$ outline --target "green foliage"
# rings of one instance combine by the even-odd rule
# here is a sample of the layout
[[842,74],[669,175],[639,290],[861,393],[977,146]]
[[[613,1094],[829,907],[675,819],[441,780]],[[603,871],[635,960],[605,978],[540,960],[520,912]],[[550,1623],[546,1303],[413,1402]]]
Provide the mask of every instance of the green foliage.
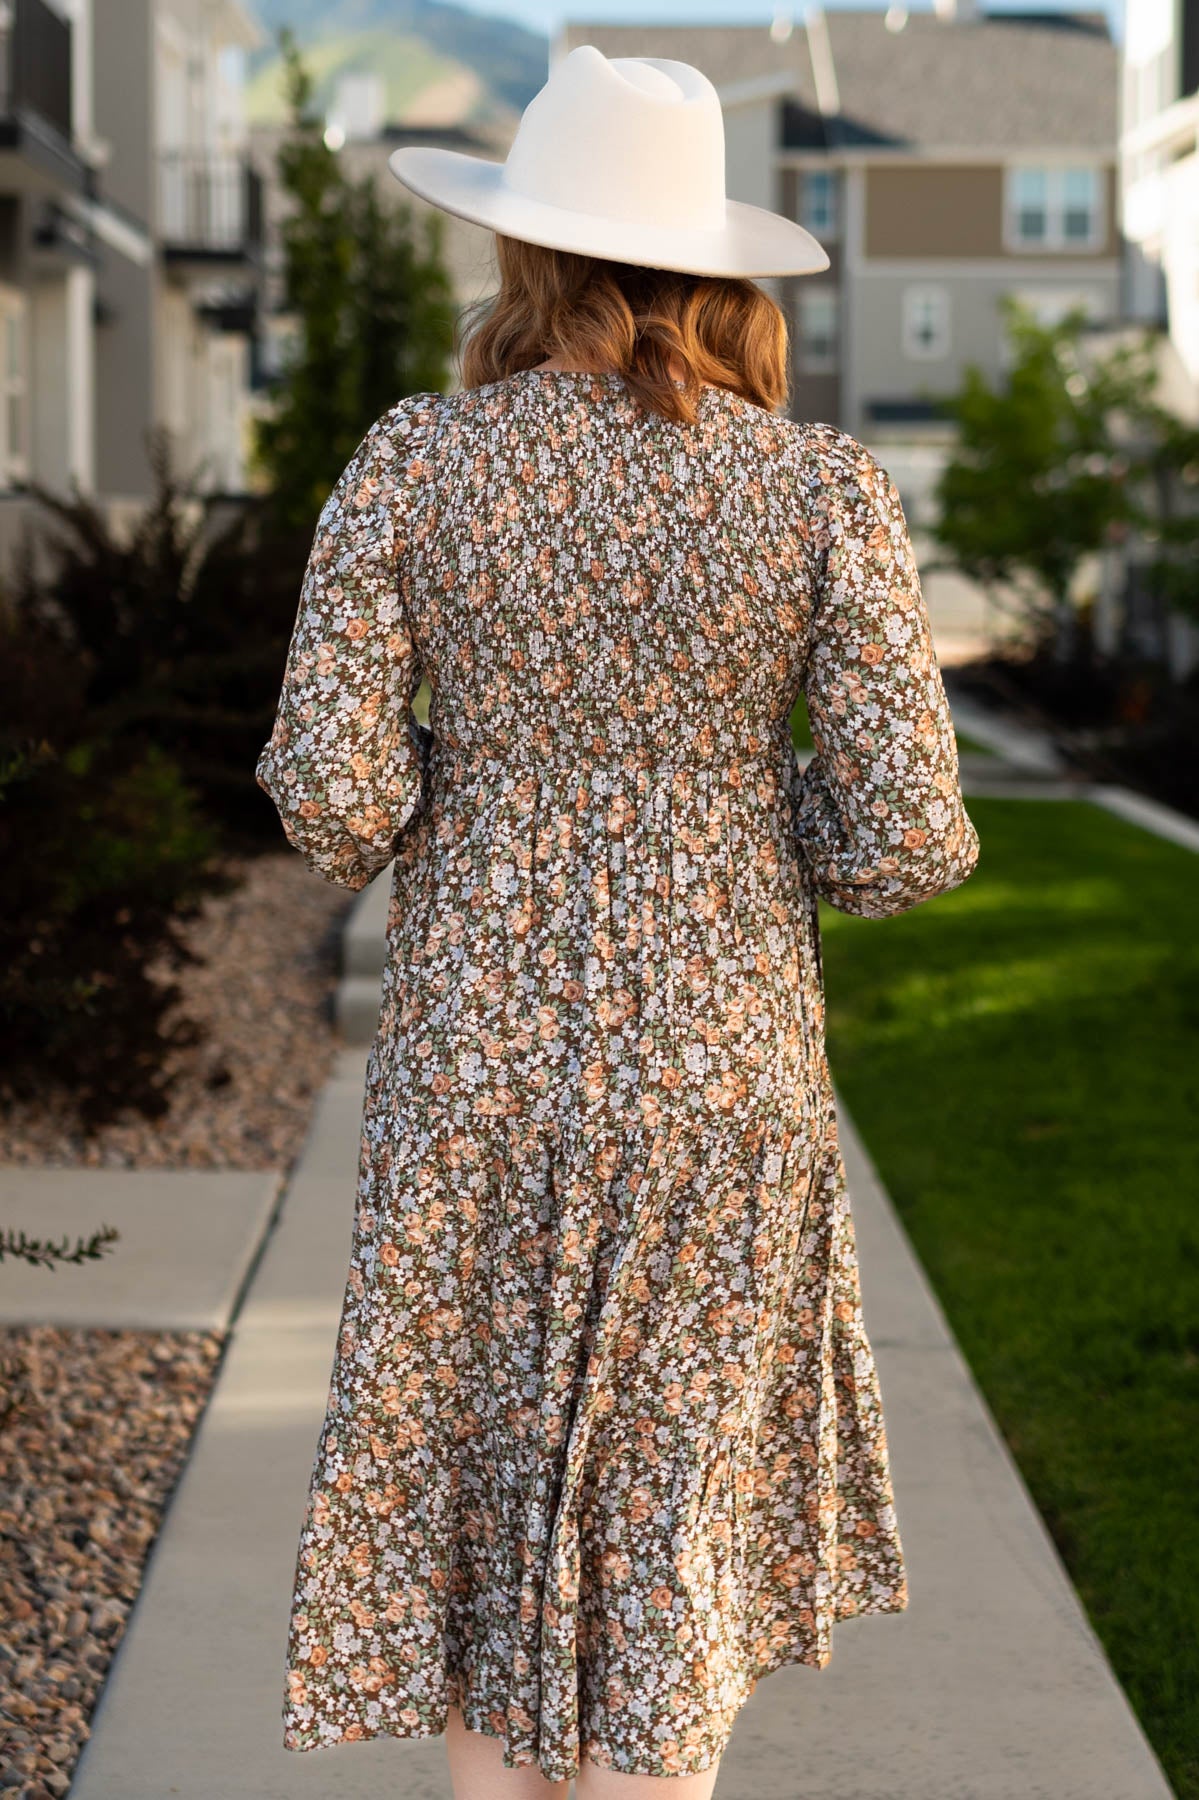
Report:
[[[196,1027],[186,1020],[166,1018],[180,992],[168,976],[191,957],[177,929],[203,891],[228,885],[213,859],[216,842],[173,764],[155,747],[87,737],[87,716],[65,706],[55,726],[58,742],[21,737],[22,721],[7,710],[1,742],[4,776],[0,803],[0,1096],[25,1100],[50,1092],[92,1130],[128,1106],[154,1117],[166,1110],[170,1083],[162,1065],[166,1051],[197,1042]],[[0,654],[6,663],[29,661],[29,629],[9,619],[0,634]],[[36,646],[41,670],[50,677],[56,664],[43,641]]]
[[814,749],[805,696],[801,694],[793,707],[789,722],[793,747],[798,751],[808,751]]
[[7,1228],[0,1232],[0,1261],[21,1260],[30,1264],[53,1268],[59,1264],[74,1263],[101,1259],[107,1246],[119,1240],[121,1234],[113,1227],[101,1226],[87,1239],[78,1236],[73,1250],[68,1250],[68,1241],[65,1236],[56,1243],[43,1239],[30,1239],[24,1231]]
[[279,181],[291,204],[282,227],[285,307],[297,324],[294,352],[277,386],[271,413],[256,426],[255,457],[279,519],[297,528],[312,525],[329,492],[371,423],[406,394],[442,389],[448,378],[455,314],[450,281],[442,261],[443,222],[437,214],[427,215],[418,234],[410,205],[381,202],[373,177],[349,181],[311,109],[312,83],[289,32],[281,33],[292,127],[278,154]]
[[1199,622],[1199,428],[1183,421],[1159,408],[1153,414],[1154,437],[1146,456],[1147,476],[1152,498],[1152,518],[1143,535],[1154,551],[1147,564],[1147,574],[1168,606]]
[[1192,1126],[1199,1094],[1199,956],[1194,928],[1194,854],[1083,802],[973,799],[969,807],[983,846],[978,871],[962,888],[885,925],[822,912],[832,1070],[964,1352],[1056,1542],[1112,1663],[1179,1796],[1199,1800],[1199,1537],[1192,1526],[1199,1459],[1199,1234],[1193,1197],[1199,1186],[1199,1142]]
[[[51,656],[75,706],[87,712],[87,738],[149,744],[168,755],[230,847],[277,840],[277,820],[253,779],[257,755],[269,732],[313,524],[289,529],[263,503],[239,507],[228,521],[217,526],[172,469],[167,440],[161,433],[151,444],[155,494],[128,537],[113,531],[104,509],[83,495],[68,499],[37,487],[52,572],[35,578],[28,566],[16,586],[15,605],[22,620],[38,630],[42,656]],[[59,743],[60,697],[33,668],[9,707],[34,733]],[[18,671],[0,671],[0,695]]]
[[1042,325],[1011,295],[1001,301],[1012,360],[1005,381],[994,387],[976,364],[968,365],[960,392],[943,405],[958,428],[958,441],[937,485],[939,517],[932,533],[955,567],[993,593],[1000,584],[1014,591],[1023,621],[1039,636],[1051,629],[1070,631],[1070,584],[1081,558],[1104,547],[1144,516],[1137,492],[1137,451],[1117,443],[1117,426],[1149,417],[1155,378],[1151,334],[1102,358],[1084,359],[1078,343],[1087,319],[1079,307],[1055,325]]
[[[312,78],[314,99],[324,112],[334,104],[339,79],[344,75],[369,74],[382,81],[385,115],[396,120],[409,115],[427,90],[440,83],[462,78],[462,66],[455,58],[435,51],[416,34],[399,31],[394,21],[372,28],[331,33],[326,27],[314,36],[292,12],[287,24],[305,38],[304,57]],[[289,116],[286,59],[273,46],[260,53],[263,60],[253,69],[244,99],[248,118],[254,125],[284,126]]]
[[48,519],[49,573],[35,576],[28,558],[0,614],[0,1097],[32,1097],[48,1089],[91,1130],[128,1106],[155,1117],[168,1105],[167,1053],[198,1041],[195,1026],[177,1016],[175,973],[191,958],[179,928],[205,894],[230,886],[220,851],[256,838],[277,843],[277,820],[253,779],[256,756],[268,734],[306,551],[304,540],[270,533],[259,509],[246,509],[217,531],[175,479],[161,438],[154,447],[156,494],[129,537],[116,535],[94,502],[33,490]]

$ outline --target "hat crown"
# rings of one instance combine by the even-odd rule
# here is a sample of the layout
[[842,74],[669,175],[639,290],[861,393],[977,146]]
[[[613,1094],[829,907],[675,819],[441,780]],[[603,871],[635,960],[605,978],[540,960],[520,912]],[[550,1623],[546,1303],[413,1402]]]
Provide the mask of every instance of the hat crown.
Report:
[[673,230],[721,230],[726,222],[724,121],[716,89],[700,71],[685,63],[657,58],[608,58],[594,45],[579,45],[556,65],[544,86],[526,107],[503,168],[503,185],[527,199],[599,217]]

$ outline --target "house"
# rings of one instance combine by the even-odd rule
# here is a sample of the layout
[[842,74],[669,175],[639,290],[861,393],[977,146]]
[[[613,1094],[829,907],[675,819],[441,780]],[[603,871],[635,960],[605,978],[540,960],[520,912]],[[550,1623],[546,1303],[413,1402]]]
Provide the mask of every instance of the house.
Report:
[[246,160],[240,109],[240,56],[261,34],[241,0],[6,0],[0,12],[0,563],[12,556],[33,506],[22,487],[32,481],[63,494],[76,487],[114,505],[141,506],[152,490],[147,435],[157,425],[172,430],[180,468],[202,467],[206,488],[242,487],[249,348],[256,300],[257,184]]
[[1128,244],[1127,315],[1167,330],[1191,382],[1199,385],[1199,3],[1195,0],[1140,0],[1127,12],[1120,97],[1119,165],[1123,232]]
[[677,58],[702,68],[719,91],[726,120],[726,180],[730,196],[796,217],[830,253],[830,267],[816,275],[767,283],[790,317],[794,355],[793,409],[798,416],[831,420],[868,442],[934,446],[948,435],[933,403],[958,388],[968,362],[997,377],[1005,354],[998,297],[1014,293],[1046,319],[1079,302],[1097,322],[1117,316],[1121,283],[1115,185],[1118,57],[1103,14],[1034,11],[988,15],[969,0],[939,0],[935,12],[808,7],[801,22],[781,12],[770,26],[614,26],[568,20],[551,43],[551,62],[586,42],[608,55]]
[[105,150],[94,116],[91,0],[75,0],[69,7],[51,0],[16,0],[0,9],[0,428],[0,543],[9,543],[24,507],[13,492],[30,477],[64,491],[73,482],[90,491],[96,481],[96,273],[104,259],[146,267],[152,248],[144,225],[113,205],[102,184]]
[[238,491],[246,485],[246,441],[262,228],[261,183],[248,154],[248,133],[242,109],[245,53],[266,40],[244,0],[93,0],[101,26],[94,43],[97,128],[111,148],[105,172],[106,193],[150,236],[154,255],[140,267],[109,257],[97,276],[97,463],[99,484],[108,495],[138,497],[149,491],[147,434],[158,427],[169,432],[177,466],[207,491]]
[[[1121,223],[1126,245],[1125,312],[1129,320],[1159,330],[1159,400],[1173,412],[1193,424],[1199,422],[1199,0],[1136,0],[1126,11],[1120,96],[1119,171]],[[1163,661],[1177,679],[1185,679],[1199,664],[1199,624],[1168,607],[1145,570],[1155,548],[1133,539],[1113,558],[1096,620],[1100,641],[1111,650],[1121,642],[1150,659]]]

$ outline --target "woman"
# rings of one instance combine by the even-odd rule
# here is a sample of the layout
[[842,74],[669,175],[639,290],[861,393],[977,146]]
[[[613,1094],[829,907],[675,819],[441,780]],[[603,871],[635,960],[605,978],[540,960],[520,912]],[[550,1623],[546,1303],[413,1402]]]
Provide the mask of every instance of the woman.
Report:
[[[747,274],[814,271],[828,257],[793,221],[724,200],[721,108],[706,78],[684,64],[606,58],[588,45],[566,57],[526,112],[504,167],[429,148],[396,152],[395,172],[429,199],[496,228],[502,288],[466,343],[461,392],[403,398],[371,428],[320,515],[262,782],[311,867],[356,890],[394,859],[381,1015],[367,1070],[357,1211],[337,1354],[297,1561],[284,1719],[288,1748],[444,1732],[458,1800],[565,1795],[575,1774],[580,1800],[710,1795],[735,1716],[759,1678],[786,1663],[826,1666],[836,1619],[902,1610],[909,1600],[825,1049],[817,899],[870,919],[896,914],[965,880],[979,850],[959,789],[955,742],[901,504],[880,463],[843,430],[784,417],[786,336],[782,314]],[[817,755],[799,772],[788,717],[806,692]],[[422,675],[433,692],[428,729],[409,710]]]

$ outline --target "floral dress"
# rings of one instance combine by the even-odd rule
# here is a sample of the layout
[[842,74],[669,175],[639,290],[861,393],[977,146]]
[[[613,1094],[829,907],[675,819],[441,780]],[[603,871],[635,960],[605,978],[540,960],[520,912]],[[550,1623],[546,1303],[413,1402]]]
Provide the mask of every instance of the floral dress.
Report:
[[[675,1777],[713,1764],[757,1680],[784,1664],[827,1665],[834,1621],[908,1605],[876,1367],[863,1325],[855,1242],[826,1055],[817,901],[878,920],[961,884],[979,855],[959,787],[955,740],[898,490],[865,446],[829,423],[799,423],[709,386],[690,426],[645,409],[618,375],[529,371],[470,390],[405,398],[371,428],[324,507],[315,534],[274,728],[256,769],[292,843],[322,876],[356,891],[392,863],[382,1004],[367,1071],[350,1261],[334,1365],[297,1557],[283,1705],[286,1748],[440,1734],[453,1702],[470,1728],[502,1739],[503,1763],[567,1778],[583,1757],[621,1772]],[[788,718],[805,692],[818,754],[800,770]],[[427,728],[410,711],[423,675],[433,694]]]

